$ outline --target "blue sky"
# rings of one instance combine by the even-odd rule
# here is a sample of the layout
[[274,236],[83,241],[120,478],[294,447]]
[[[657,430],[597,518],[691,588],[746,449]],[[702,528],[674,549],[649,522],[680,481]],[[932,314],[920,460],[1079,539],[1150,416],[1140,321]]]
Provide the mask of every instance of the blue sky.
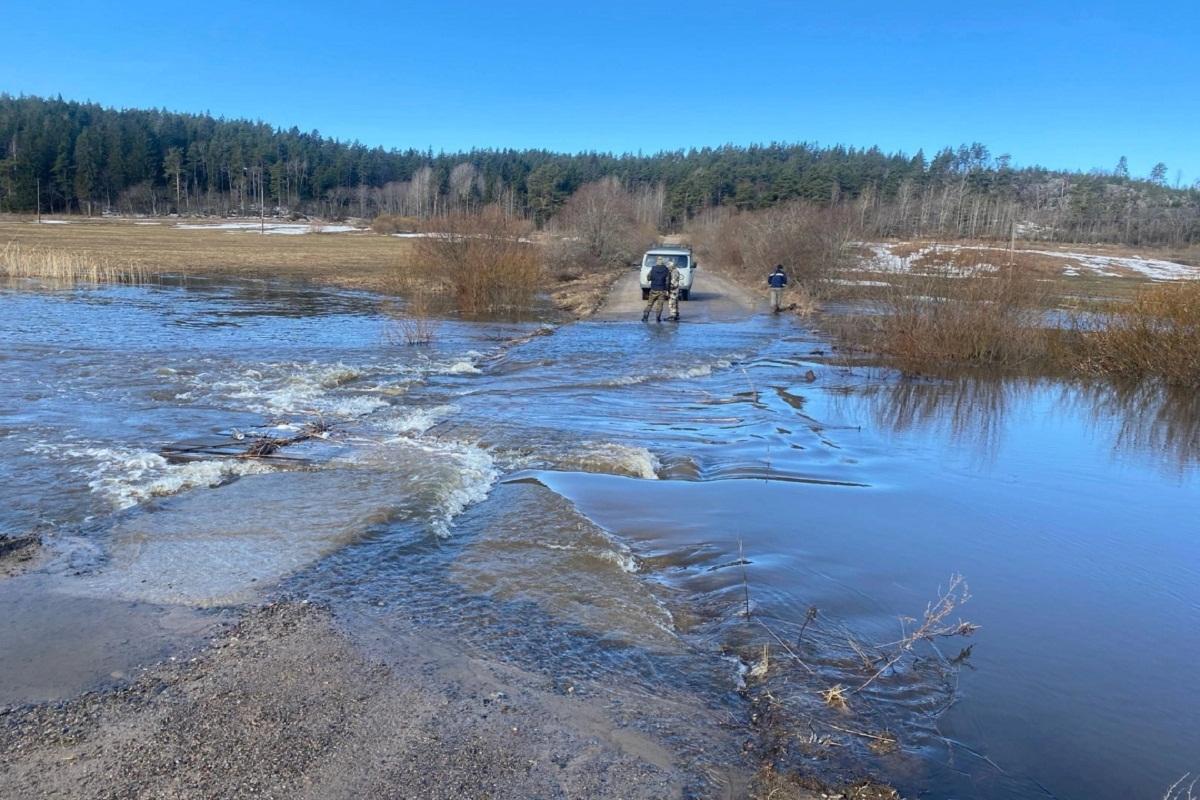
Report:
[[1020,165],[1109,169],[1125,154],[1134,174],[1144,175],[1160,160],[1188,184],[1200,177],[1200,2],[1113,3],[1064,0],[978,4],[935,2],[665,2],[343,3],[36,3],[0,0],[0,91],[86,99],[118,107],[158,107],[257,119],[375,145],[456,150],[477,146],[644,152],[733,142],[816,141],[912,152],[979,140]]

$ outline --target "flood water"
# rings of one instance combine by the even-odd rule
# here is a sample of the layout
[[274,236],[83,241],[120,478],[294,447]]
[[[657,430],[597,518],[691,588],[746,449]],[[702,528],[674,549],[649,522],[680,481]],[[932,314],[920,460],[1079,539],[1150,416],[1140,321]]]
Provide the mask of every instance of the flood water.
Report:
[[[430,347],[404,347],[376,296],[267,282],[60,289],[10,284],[0,297],[0,533],[41,532],[51,555],[37,571],[0,582],[0,705],[51,698],[109,681],[213,628],[238,606],[276,592],[322,600],[360,630],[429,629],[602,698],[605,684],[687,691],[696,703],[665,736],[716,791],[722,762],[735,763],[747,733],[704,724],[715,716],[747,722],[751,704],[771,696],[784,737],[774,753],[783,763],[833,777],[865,769],[913,795],[940,798],[1157,798],[1180,775],[1200,768],[1200,701],[1192,681],[1200,656],[1200,410],[1194,397],[1048,381],[902,380],[889,371],[844,365],[817,331],[765,314],[671,326],[616,320],[571,323],[443,321]],[[855,690],[869,675],[850,643],[887,646],[901,637],[901,616],[919,617],[954,573],[964,575],[972,596],[953,616],[981,626],[969,639],[942,639],[853,693],[844,712],[826,706],[820,694],[836,684]],[[316,420],[326,432],[262,461],[233,457],[254,435],[292,436]],[[775,661],[764,679],[745,675],[765,643]],[[867,746],[885,731],[898,749]]]

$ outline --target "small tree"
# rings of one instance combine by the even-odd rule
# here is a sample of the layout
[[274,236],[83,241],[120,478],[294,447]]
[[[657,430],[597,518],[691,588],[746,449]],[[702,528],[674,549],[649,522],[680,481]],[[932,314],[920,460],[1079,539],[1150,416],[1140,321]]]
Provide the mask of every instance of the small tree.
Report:
[[615,177],[609,177],[583,186],[569,198],[555,221],[556,227],[573,238],[588,258],[601,264],[614,264],[628,262],[643,243],[646,234],[638,223],[634,198],[621,185]]

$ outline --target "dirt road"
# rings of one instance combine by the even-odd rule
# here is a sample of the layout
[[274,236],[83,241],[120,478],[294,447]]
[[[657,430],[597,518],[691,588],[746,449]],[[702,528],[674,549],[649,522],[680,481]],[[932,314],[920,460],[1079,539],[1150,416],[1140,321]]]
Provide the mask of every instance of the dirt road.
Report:
[[[763,301],[728,279],[708,271],[697,270],[689,300],[680,303],[680,312],[683,322],[714,322],[736,320],[753,314],[763,306]],[[595,318],[601,320],[638,320],[646,303],[642,302],[637,270],[631,270],[615,283],[603,305]]]

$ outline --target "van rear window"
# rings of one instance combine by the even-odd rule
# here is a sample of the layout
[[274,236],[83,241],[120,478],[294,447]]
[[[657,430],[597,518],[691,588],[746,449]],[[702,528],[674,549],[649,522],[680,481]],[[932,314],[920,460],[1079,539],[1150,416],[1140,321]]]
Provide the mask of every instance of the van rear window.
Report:
[[688,268],[688,257],[685,255],[656,255],[646,254],[644,262],[644,266],[652,266],[657,263],[657,259],[662,258],[667,266],[674,264],[677,268],[684,269]]

